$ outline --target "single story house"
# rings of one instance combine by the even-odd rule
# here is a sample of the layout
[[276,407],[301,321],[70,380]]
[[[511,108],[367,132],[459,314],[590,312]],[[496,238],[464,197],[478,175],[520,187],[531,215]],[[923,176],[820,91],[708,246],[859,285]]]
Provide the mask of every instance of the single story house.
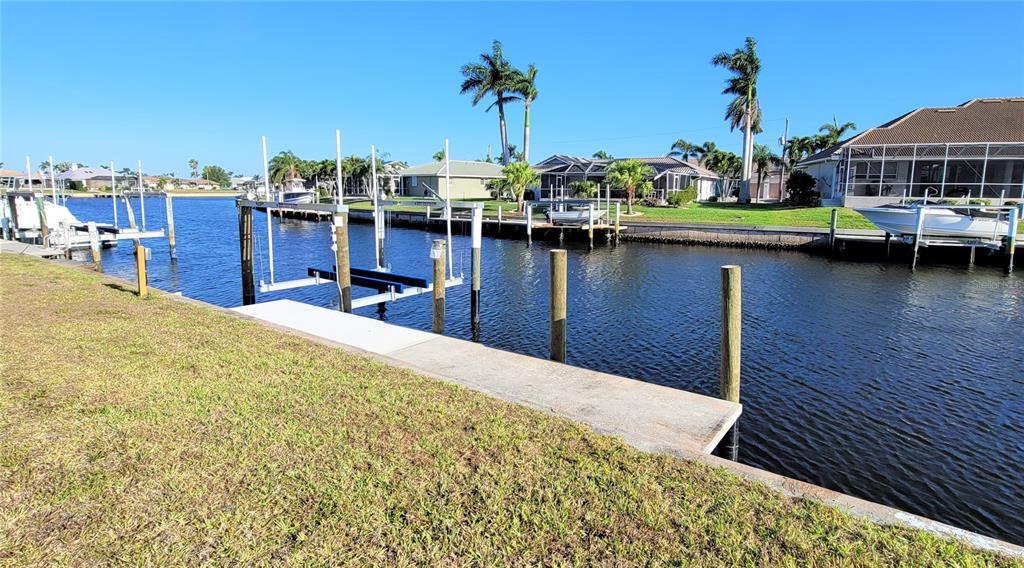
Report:
[[[111,184],[111,169],[102,167],[75,167],[66,171],[56,174],[56,179],[58,186],[65,188],[71,188],[71,183],[76,183],[85,189],[97,189],[110,188]],[[135,183],[134,176],[125,176],[115,172],[113,175],[118,185]]]
[[[449,160],[450,167],[449,176],[452,199],[477,199],[490,197],[491,193],[486,184],[491,180],[503,178],[502,167],[488,162],[455,160]],[[435,161],[430,163],[404,168],[400,173],[400,194],[406,196],[423,197],[430,196],[435,193],[446,198],[446,182],[445,161]]]
[[[697,189],[698,200],[705,200],[713,196],[721,195],[724,181],[721,176],[694,162],[681,160],[675,157],[663,157],[645,158],[635,158],[649,165],[653,171],[650,177],[655,195],[661,199],[666,199],[670,193],[686,189],[692,185]],[[607,174],[609,168],[614,162],[629,158],[611,159],[596,159],[576,157],[556,154],[538,163],[534,167],[540,174],[540,197],[547,197],[568,187],[573,181],[595,181],[600,189],[608,189]]]
[[814,176],[825,204],[867,207],[910,199],[953,199],[982,198],[995,204],[1024,200],[1024,98],[973,99],[954,107],[928,107],[915,110],[877,127],[872,128],[802,160],[796,167]]
[[[21,190],[28,190],[29,178],[25,171],[9,169],[0,169],[0,187]],[[32,188],[36,189],[50,186],[50,179],[48,173],[40,171],[33,172],[31,176]]]

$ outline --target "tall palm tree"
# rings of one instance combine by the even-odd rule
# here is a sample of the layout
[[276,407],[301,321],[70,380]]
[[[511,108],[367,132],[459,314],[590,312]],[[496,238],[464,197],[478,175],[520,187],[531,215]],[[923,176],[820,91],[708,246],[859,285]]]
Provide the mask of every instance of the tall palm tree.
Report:
[[537,98],[538,94],[535,81],[537,73],[537,68],[531,63],[525,73],[515,69],[510,78],[510,90],[516,94],[524,103],[524,136],[523,161],[529,162],[530,122],[530,110],[532,102]]
[[190,159],[188,163],[191,173],[191,177],[194,178],[198,177],[198,170],[199,162],[195,159]]
[[650,166],[640,160],[632,159],[615,161],[608,169],[607,180],[614,187],[622,188],[626,191],[627,199],[627,214],[633,214],[633,203],[636,193],[636,189],[653,175],[654,171]]
[[593,154],[592,153],[592,157],[596,159],[606,160],[613,159],[613,156],[609,153],[603,150],[599,150]]
[[281,183],[288,179],[300,177],[300,172],[304,165],[302,160],[290,150],[288,151],[283,151],[271,158],[268,165],[269,181],[277,183]]
[[761,110],[757,96],[757,77],[760,71],[760,61],[756,52],[756,40],[752,37],[746,37],[744,48],[739,48],[731,53],[722,52],[714,56],[711,61],[713,65],[722,67],[734,74],[727,81],[727,86],[721,93],[734,95],[734,99],[730,102],[725,116],[732,130],[742,125],[744,132],[743,169],[739,200],[744,203],[749,203],[750,199],[749,187],[753,144],[753,135],[760,132]]
[[761,189],[764,173],[772,167],[781,164],[782,160],[778,155],[774,154],[768,146],[763,144],[755,144],[753,154],[753,163],[757,165],[758,173],[757,189],[759,194]]
[[672,157],[677,157],[681,158],[685,161],[692,157],[696,157],[700,155],[700,146],[691,143],[682,139],[678,139],[672,146],[667,156]]
[[848,131],[857,129],[856,123],[851,122],[847,122],[841,125],[838,122],[833,116],[833,122],[824,124],[819,128],[819,132],[823,133],[824,140],[828,142],[828,147],[836,145]]
[[472,105],[475,106],[488,95],[494,95],[495,101],[487,110],[497,106],[499,117],[499,124],[504,164],[509,164],[508,138],[504,110],[504,105],[517,97],[509,94],[509,79],[513,72],[512,66],[503,56],[501,43],[495,39],[492,45],[492,52],[480,54],[481,63],[471,63],[463,65],[461,69],[462,74],[465,78],[460,88],[460,94],[473,93]]

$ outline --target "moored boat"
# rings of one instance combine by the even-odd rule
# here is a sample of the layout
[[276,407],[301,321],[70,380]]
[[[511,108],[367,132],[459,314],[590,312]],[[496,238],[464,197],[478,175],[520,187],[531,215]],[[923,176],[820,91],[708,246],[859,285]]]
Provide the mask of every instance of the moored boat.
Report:
[[[1009,229],[1009,222],[999,218],[998,214],[993,214],[982,209],[958,209],[954,207],[926,207],[921,234],[934,237],[950,237],[988,239],[996,240],[1006,235]],[[922,207],[915,205],[908,206],[885,206],[870,208],[860,208],[854,209],[882,230],[895,236],[916,235],[918,214]]]

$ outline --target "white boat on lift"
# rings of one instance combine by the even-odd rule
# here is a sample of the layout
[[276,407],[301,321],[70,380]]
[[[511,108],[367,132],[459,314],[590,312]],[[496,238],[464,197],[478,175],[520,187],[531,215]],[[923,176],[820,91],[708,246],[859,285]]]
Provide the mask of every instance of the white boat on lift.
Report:
[[905,205],[891,205],[869,208],[856,208],[855,210],[882,230],[895,236],[915,236],[917,229],[917,222],[919,211],[924,208],[922,232],[923,236],[998,240],[1009,232],[1009,220],[1001,219],[998,210],[990,211],[984,208],[975,208],[939,207],[931,206],[923,208],[919,204]]
[[315,191],[304,187],[304,179],[296,177],[285,180],[285,189],[278,193],[278,201],[282,203],[291,204],[309,204],[315,202]]
[[[590,208],[584,208],[574,207],[571,205],[561,205],[565,210],[559,210],[554,206],[546,211],[546,217],[550,223],[558,225],[582,225],[590,222]],[[608,211],[594,209],[593,214],[593,219],[595,223],[601,219]]]

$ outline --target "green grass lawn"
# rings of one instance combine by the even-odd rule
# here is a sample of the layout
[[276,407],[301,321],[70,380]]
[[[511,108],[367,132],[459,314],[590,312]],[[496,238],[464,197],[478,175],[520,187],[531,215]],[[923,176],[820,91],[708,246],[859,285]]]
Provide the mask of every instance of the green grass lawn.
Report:
[[771,490],[704,465],[638,451],[572,423],[293,336],[207,308],[160,295],[144,300],[92,273],[24,257],[0,256],[0,501],[0,565],[343,564],[506,564],[893,565],[1010,565],[1009,560],[979,553],[963,544],[907,529],[879,526],[812,502],[790,500]]
[[[774,204],[694,203],[682,208],[634,206],[634,210],[643,214],[635,217],[623,217],[622,223],[627,225],[631,221],[702,224],[728,224],[758,226],[787,226],[829,228],[831,207],[811,208]],[[850,208],[839,208],[838,224],[840,228],[874,229],[874,225]],[[496,216],[499,204],[507,213],[515,208],[515,204],[493,200],[478,200],[485,203],[485,215]],[[392,206],[389,210],[405,212],[423,212],[423,207]],[[372,206],[368,203],[352,204],[353,209],[371,210]]]

